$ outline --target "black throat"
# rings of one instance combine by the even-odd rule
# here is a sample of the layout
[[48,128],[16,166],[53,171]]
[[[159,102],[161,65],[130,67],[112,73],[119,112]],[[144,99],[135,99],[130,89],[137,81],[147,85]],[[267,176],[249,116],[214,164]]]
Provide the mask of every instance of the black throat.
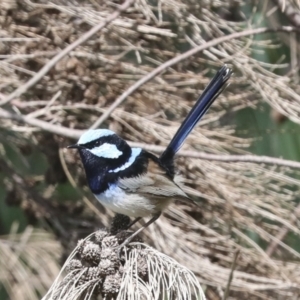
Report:
[[[125,141],[121,139],[116,135],[111,135],[109,136],[104,136],[97,140],[86,144],[81,147],[79,151],[81,158],[85,171],[88,184],[91,190],[95,194],[99,194],[108,189],[109,185],[115,183],[117,180],[117,176],[111,176],[115,174],[108,172],[117,168],[121,166],[127,162],[131,155],[131,148]],[[100,157],[94,154],[89,150],[94,148],[96,145],[100,145],[104,143],[114,144],[122,154],[116,158],[110,158]]]

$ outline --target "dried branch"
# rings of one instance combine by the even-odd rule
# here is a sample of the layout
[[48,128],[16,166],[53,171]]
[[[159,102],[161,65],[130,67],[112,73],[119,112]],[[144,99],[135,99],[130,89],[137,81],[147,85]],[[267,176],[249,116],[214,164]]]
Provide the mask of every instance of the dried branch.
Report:
[[[280,166],[292,168],[296,169],[300,169],[300,162],[292,161],[283,159],[264,156],[246,155],[231,155],[212,154],[195,151],[185,151],[183,150],[178,153],[179,156],[202,159],[210,161],[231,162],[244,162],[262,164],[267,164]],[[4,110],[5,109],[0,109],[0,117],[15,120],[19,122],[23,122],[29,125],[31,125],[43,130],[57,134],[66,137],[74,139],[79,139],[80,135],[85,131],[72,129],[57,125],[51,124],[47,122],[30,117],[20,115],[11,113]],[[139,147],[149,151],[161,153],[165,150],[164,146],[151,145],[142,143],[130,142],[129,140],[129,144],[133,147]]]
[[[246,155],[234,155],[230,154],[226,155],[218,154],[212,154],[195,151],[185,151],[183,150],[178,153],[178,155],[187,157],[203,159],[211,161],[230,162],[246,162],[253,163],[268,164],[288,167],[293,168],[300,169],[300,162],[287,160],[283,159],[264,156]],[[149,151],[157,152],[161,153],[165,150],[165,146],[150,145],[138,143],[129,142],[132,147],[139,147]]]
[[[282,228],[276,237],[268,247],[266,250],[266,253],[271,257],[274,253],[279,245],[281,241],[283,241],[286,236],[289,232],[290,231],[289,228],[285,227],[283,228]],[[290,223],[293,224],[297,222],[300,215],[300,205],[298,205],[295,209],[290,218]]]
[[228,299],[229,294],[230,290],[230,286],[233,278],[233,274],[236,267],[237,261],[240,251],[238,250],[237,250],[234,256],[233,262],[232,265],[230,274],[228,280],[228,284],[227,284],[223,299],[224,300]]
[[17,114],[9,112],[3,109],[0,109],[0,116],[5,119],[9,119],[14,120],[19,122],[23,122],[27,124],[38,128],[43,130],[57,134],[63,136],[76,139],[81,135],[82,131],[68,128],[57,125],[52,124],[35,118],[24,116],[20,114]]
[[273,0],[273,1],[285,15],[293,26],[300,28],[300,13],[298,8],[298,10],[291,5],[288,1],[289,0]]

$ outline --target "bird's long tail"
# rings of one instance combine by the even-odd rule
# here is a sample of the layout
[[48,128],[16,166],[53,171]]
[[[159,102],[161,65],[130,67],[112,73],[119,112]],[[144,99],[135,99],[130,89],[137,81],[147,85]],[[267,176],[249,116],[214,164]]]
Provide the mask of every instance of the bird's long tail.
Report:
[[187,137],[192,130],[207,111],[214,101],[217,98],[224,88],[226,83],[232,74],[232,70],[225,65],[216,73],[216,74],[205,89],[188,115],[165,150],[160,157],[161,163],[172,168],[171,166],[175,155],[177,153]]

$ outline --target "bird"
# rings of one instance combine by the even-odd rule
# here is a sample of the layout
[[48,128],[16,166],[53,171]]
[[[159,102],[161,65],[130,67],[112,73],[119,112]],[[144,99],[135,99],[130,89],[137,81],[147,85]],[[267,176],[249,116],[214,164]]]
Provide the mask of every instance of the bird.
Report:
[[215,75],[206,87],[166,148],[159,157],[141,148],[129,146],[127,142],[109,129],[97,129],[89,130],[83,133],[76,144],[67,147],[78,150],[83,165],[90,190],[102,205],[116,213],[136,218],[130,224],[127,229],[144,217],[151,216],[150,220],[132,234],[121,244],[120,248],[125,246],[144,229],[157,220],[172,201],[178,200],[185,201],[190,199],[183,190],[179,183],[174,161],[175,156],[190,133],[225,87],[227,82],[231,76],[232,70],[225,64]]

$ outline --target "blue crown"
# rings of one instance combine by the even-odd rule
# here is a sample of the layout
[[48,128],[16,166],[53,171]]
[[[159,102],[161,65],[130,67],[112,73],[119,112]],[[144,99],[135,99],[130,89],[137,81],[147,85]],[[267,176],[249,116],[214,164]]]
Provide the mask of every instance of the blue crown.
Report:
[[107,129],[97,129],[95,130],[91,130],[87,131],[81,135],[80,140],[79,138],[78,144],[82,145],[96,140],[102,137],[107,136],[113,135],[116,134],[112,131]]

